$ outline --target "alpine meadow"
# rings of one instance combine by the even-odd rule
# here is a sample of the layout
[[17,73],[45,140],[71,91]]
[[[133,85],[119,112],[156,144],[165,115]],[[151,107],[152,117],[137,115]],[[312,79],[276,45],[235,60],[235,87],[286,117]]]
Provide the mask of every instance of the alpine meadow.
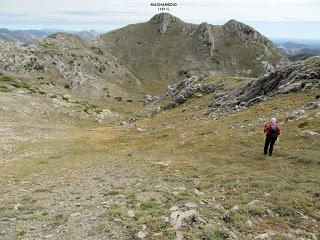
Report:
[[[315,50],[293,53],[278,45],[252,27],[239,21],[232,19],[221,25],[189,23],[167,12],[162,12],[141,23],[136,23],[101,34],[92,31],[64,32],[46,31],[0,31],[0,240],[19,239],[86,239],[90,240],[113,239],[140,239],[265,240],[318,240],[320,236],[320,59]],[[274,122],[279,127],[273,148],[264,154],[265,137]]]

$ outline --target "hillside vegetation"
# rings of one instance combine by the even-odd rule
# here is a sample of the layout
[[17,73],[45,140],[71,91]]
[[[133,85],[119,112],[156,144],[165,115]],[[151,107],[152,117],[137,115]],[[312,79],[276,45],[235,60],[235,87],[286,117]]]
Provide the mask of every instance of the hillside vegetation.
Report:
[[[320,154],[319,150],[320,132],[320,57],[314,57],[291,64],[286,64],[270,41],[247,25],[231,20],[222,26],[188,24],[169,14],[161,14],[153,17],[149,22],[131,25],[107,34],[93,41],[87,41],[71,34],[57,33],[32,45],[22,46],[0,41],[0,239],[116,239],[170,239],[289,240],[315,240],[320,238]],[[272,157],[263,154],[264,138],[263,126],[270,121],[271,117],[277,118],[281,129]]]
[[184,78],[205,73],[216,76],[257,76],[267,70],[273,69],[276,65],[280,63],[282,57],[279,55],[275,46],[272,42],[252,28],[242,23],[232,20],[223,25],[212,25],[205,23],[199,25],[187,23],[167,13],[162,13],[155,16],[145,23],[133,24],[123,28],[105,34],[100,37],[101,47],[108,50],[115,56],[122,60],[125,64],[134,74],[146,86],[148,91],[154,94],[162,94],[159,91],[163,90],[168,84],[176,82]]

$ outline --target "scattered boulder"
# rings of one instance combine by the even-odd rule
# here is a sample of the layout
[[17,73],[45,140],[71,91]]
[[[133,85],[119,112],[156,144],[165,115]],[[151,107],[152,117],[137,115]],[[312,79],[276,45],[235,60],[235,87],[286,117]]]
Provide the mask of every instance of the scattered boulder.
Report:
[[309,130],[303,130],[305,131],[301,131],[300,134],[301,137],[309,138],[315,136],[319,135],[320,134]]
[[146,229],[147,229],[146,225],[142,225],[142,227],[141,231],[139,231],[137,235],[138,239],[143,239],[147,236],[147,232]]
[[75,218],[81,216],[81,213],[79,212],[74,212],[76,213],[71,213],[70,216],[71,218]]
[[120,102],[121,100],[122,102],[122,97],[119,96],[115,96],[114,99]]
[[268,231],[264,233],[259,235],[254,238],[256,240],[266,240],[273,236],[274,234],[275,236],[275,233],[271,231]]
[[256,205],[259,201],[260,203],[260,201],[256,199],[254,200],[250,201],[252,202],[247,203],[247,205],[252,206]]
[[129,218],[134,218],[135,216],[135,212],[132,210],[128,210],[127,214]]
[[231,219],[231,214],[239,210],[239,205],[234,205],[236,206],[233,206],[230,210],[226,211],[222,218],[225,222],[229,222]]
[[316,102],[311,102],[307,104],[303,107],[305,110],[312,110],[320,108],[320,101]]
[[289,114],[288,113],[288,118],[290,119],[294,119],[298,118],[302,116],[306,113],[306,111],[302,109],[298,110],[296,110],[292,112]]
[[18,203],[14,205],[13,208],[15,211],[18,211],[20,206],[22,205],[19,203]]
[[249,218],[246,222],[246,225],[250,228],[254,227],[253,226],[253,224],[251,220]]
[[160,110],[161,109],[159,105],[158,107],[152,109],[152,111],[151,109],[147,115],[148,117],[152,118],[156,116],[160,111]]
[[160,99],[161,98],[157,96],[153,96],[148,94],[146,96],[145,94],[143,101],[142,101],[144,106],[149,105],[152,103],[158,102]]
[[144,128],[143,128],[137,128],[136,131],[141,133],[146,131],[145,130]]
[[114,115],[109,109],[103,109],[102,112],[101,112],[95,117],[95,121],[101,124],[101,122],[102,124],[105,120],[110,119],[115,116]]
[[199,196],[203,196],[205,194],[197,189],[193,189],[195,190],[193,191],[195,195]]
[[198,206],[198,204],[194,202],[189,202],[185,204],[185,207],[190,208],[197,208]]
[[174,230],[178,230],[182,227],[183,221],[188,220],[192,220],[196,222],[199,215],[197,211],[193,209],[194,210],[184,211],[186,212],[176,211],[172,212],[170,216],[170,223]]
[[179,207],[178,206],[174,206],[169,209],[171,211],[178,211],[179,209]]
[[156,164],[161,166],[168,167],[169,165],[169,163],[167,162],[156,162]]
[[161,216],[160,219],[165,222],[168,223],[170,222],[169,217],[165,216]]

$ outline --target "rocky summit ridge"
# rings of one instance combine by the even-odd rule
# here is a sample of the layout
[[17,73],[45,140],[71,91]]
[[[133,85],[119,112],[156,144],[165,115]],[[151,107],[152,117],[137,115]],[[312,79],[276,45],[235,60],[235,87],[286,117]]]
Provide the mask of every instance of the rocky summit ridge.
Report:
[[283,64],[285,59],[280,55],[272,42],[252,28],[235,20],[231,20],[223,25],[212,25],[205,22],[198,25],[185,22],[168,13],[161,13],[154,16],[147,22],[129,25],[100,36],[93,40],[87,40],[75,35],[67,33],[56,33],[39,41],[26,46],[1,41],[0,64],[0,70],[32,80],[34,84],[41,84],[45,82],[52,82],[61,87],[67,86],[69,94],[81,94],[94,99],[104,99],[108,96],[115,97],[121,96],[123,98],[130,95],[138,95],[142,93],[161,94],[168,86],[189,77],[205,74],[209,76],[241,76],[256,77]]
[[160,33],[165,34],[170,26],[176,22],[181,21],[180,19],[168,13],[159,13],[151,18],[150,21],[151,23],[155,24],[156,28],[156,30]]
[[168,13],[160,13],[153,17],[147,22],[129,25],[123,28],[101,35],[98,39],[99,44],[101,48],[109,51],[115,56],[123,61],[124,63],[132,72],[150,91],[155,91],[152,86],[156,82],[161,85],[162,91],[168,85],[188,77],[196,76],[200,74],[205,73],[211,76],[243,76],[256,77],[268,71],[271,71],[287,62],[286,59],[279,54],[275,45],[267,38],[251,27],[235,20],[231,20],[223,25],[212,25],[205,22],[198,24],[187,23],[176,17]]

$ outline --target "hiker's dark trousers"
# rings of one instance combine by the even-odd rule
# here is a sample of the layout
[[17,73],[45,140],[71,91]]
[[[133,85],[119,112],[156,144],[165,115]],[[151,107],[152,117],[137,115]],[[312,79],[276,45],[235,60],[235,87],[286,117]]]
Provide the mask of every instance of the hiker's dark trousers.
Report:
[[264,149],[264,154],[267,154],[268,152],[268,147],[269,149],[269,155],[272,155],[274,145],[277,139],[277,138],[274,137],[270,135],[266,135],[266,137]]

